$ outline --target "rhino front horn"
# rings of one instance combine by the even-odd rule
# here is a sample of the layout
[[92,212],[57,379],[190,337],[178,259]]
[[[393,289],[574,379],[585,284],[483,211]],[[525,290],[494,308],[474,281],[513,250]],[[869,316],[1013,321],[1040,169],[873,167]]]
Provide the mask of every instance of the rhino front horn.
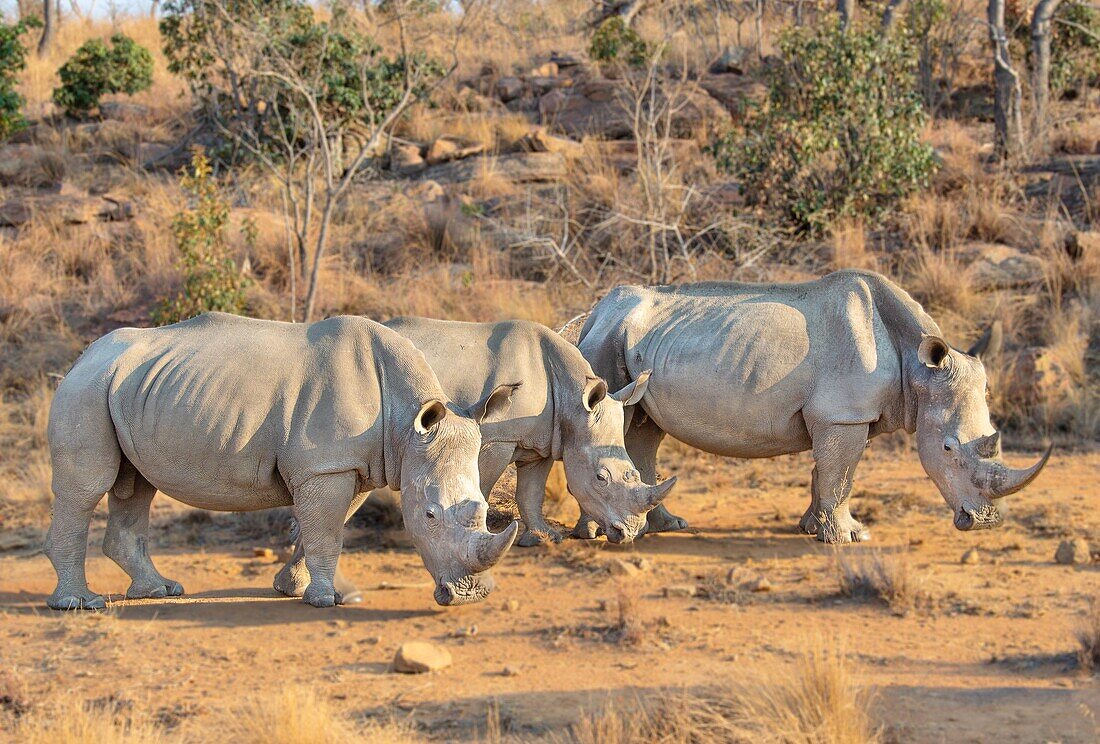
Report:
[[1019,491],[1031,484],[1036,478],[1045,466],[1052,452],[1053,444],[1050,444],[1042,457],[1036,464],[1026,469],[1017,469],[1009,468],[998,462],[994,464],[989,481],[989,489],[991,497],[998,498],[1010,495]]
[[481,535],[474,539],[478,540],[474,554],[477,563],[471,569],[476,574],[487,570],[498,562],[513,544],[519,529],[519,521],[514,521],[501,532],[494,534],[490,533]]
[[645,506],[652,508],[660,504],[667,495],[671,492],[677,481],[677,477],[674,476],[657,485],[647,487],[646,493],[644,497],[645,501]]

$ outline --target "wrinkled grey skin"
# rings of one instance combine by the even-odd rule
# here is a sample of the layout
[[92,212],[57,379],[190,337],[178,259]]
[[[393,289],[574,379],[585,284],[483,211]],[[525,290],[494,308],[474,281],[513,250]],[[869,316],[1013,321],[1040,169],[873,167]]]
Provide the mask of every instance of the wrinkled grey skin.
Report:
[[[1050,451],[1033,467],[1016,471],[1001,463],[999,437],[988,417],[986,375],[980,359],[993,334],[989,333],[967,354],[947,346],[936,324],[909,295],[881,275],[872,272],[842,271],[802,284],[755,284],[714,282],[655,288],[619,286],[595,306],[580,334],[579,347],[596,372],[614,385],[624,384],[645,369],[654,375],[640,403],[627,412],[626,448],[646,479],[655,475],[657,449],[666,433],[707,452],[742,458],[761,458],[813,450],[812,502],[798,526],[829,544],[869,538],[869,534],[850,514],[848,500],[855,470],[869,437],[901,429],[916,435],[921,462],[952,510],[959,530],[991,528],[1003,520],[1004,497],[1030,484],[1045,464]],[[660,506],[649,514],[650,531],[681,528],[686,523]]]
[[45,549],[59,577],[48,604],[53,609],[104,608],[104,598],[88,589],[84,567],[89,524],[96,503],[109,491],[110,515],[103,550],[132,578],[128,598],[182,595],[182,585],[159,574],[148,556],[149,505],[157,490],[198,508],[237,512],[292,505],[300,525],[305,574],[302,596],[312,606],[331,606],[342,600],[333,583],[345,519],[373,487],[400,486],[407,524],[437,587],[435,597],[442,605],[482,599],[493,586],[487,571],[511,545],[519,524],[495,536],[485,529],[485,501],[477,486],[480,437],[476,423],[447,409],[447,397],[420,353],[400,336],[371,321],[345,316],[303,326],[210,313],[163,329],[120,329],[91,344],[59,386],[51,408],[48,432],[53,469],[54,509]]
[[[611,542],[631,542],[646,526],[646,514],[673,488],[675,477],[657,485],[645,485],[626,452],[623,439],[624,424],[623,403],[634,403],[645,391],[648,373],[610,395],[605,382],[596,377],[578,350],[551,330],[533,322],[468,323],[418,318],[396,318],[385,323],[419,348],[436,373],[445,392],[458,406],[470,405],[472,417],[480,423],[483,444],[479,461],[481,491],[486,498],[510,462],[517,465],[516,501],[527,528],[517,543],[527,547],[548,541],[559,542],[562,538],[546,521],[542,510],[546,481],[554,460],[564,462],[569,489],[586,513],[592,515],[580,537],[593,538],[600,528]],[[351,601],[360,596],[342,572],[337,572],[337,585]],[[280,575],[293,570],[296,557]]]

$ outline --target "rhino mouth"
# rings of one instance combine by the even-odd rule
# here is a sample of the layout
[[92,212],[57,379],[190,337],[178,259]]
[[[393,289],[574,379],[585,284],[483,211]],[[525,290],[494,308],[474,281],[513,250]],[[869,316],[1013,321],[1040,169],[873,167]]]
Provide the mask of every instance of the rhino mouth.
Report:
[[1000,524],[1003,518],[998,508],[991,503],[974,508],[964,505],[957,510],[954,520],[954,526],[961,531],[968,531],[993,528]]
[[491,592],[495,586],[495,582],[489,573],[466,575],[455,581],[440,580],[434,591],[434,599],[440,606],[456,606],[475,603],[484,600]]

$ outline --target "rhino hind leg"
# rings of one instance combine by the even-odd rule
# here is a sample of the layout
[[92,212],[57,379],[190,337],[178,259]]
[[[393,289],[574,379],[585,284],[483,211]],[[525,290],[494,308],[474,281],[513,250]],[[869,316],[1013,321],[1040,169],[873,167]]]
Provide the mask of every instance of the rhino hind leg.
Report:
[[150,509],[156,489],[127,462],[123,461],[118,477],[108,496],[109,515],[103,546],[104,553],[130,576],[131,584],[126,593],[127,599],[178,597],[184,593],[181,583],[164,577],[155,567],[148,553],[148,536]]
[[342,547],[343,529],[347,514],[356,496],[356,474],[352,472],[314,476],[293,493],[295,514],[300,526],[300,543],[305,556],[305,565],[310,580],[303,593],[304,601],[316,607],[331,607],[343,601],[336,589],[334,579]]
[[814,431],[813,446],[815,465],[812,477],[812,503],[799,524],[800,529],[825,543],[838,544],[870,540],[870,532],[851,515],[849,501],[855,471],[866,445],[868,429],[866,424],[853,425],[832,425]]
[[531,547],[548,543],[560,543],[562,537],[559,532],[553,529],[546,520],[543,511],[546,482],[553,464],[553,460],[546,458],[524,463],[517,463],[516,502],[526,528],[515,544],[523,547]]

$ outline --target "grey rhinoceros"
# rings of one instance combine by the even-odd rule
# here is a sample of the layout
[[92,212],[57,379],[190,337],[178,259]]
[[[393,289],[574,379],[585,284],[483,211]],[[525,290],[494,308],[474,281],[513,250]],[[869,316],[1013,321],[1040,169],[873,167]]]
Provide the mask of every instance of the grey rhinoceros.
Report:
[[[812,502],[798,525],[824,542],[839,543],[870,537],[848,509],[853,476],[869,437],[901,429],[916,434],[920,461],[954,513],[954,525],[961,530],[989,528],[1001,523],[1004,497],[1029,485],[1048,461],[1050,448],[1034,466],[1017,471],[1001,462],[1000,436],[989,420],[987,382],[981,358],[992,335],[989,331],[968,353],[949,347],[936,323],[907,293],[878,273],[846,270],[798,285],[713,282],[649,288],[626,286],[616,288],[594,307],[580,334],[579,347],[594,369],[612,385],[625,385],[646,369],[654,374],[640,402],[627,412],[626,449],[647,480],[655,476],[657,450],[666,433],[706,452],[742,458],[760,458],[811,450],[816,461],[812,477]],[[684,528],[687,524],[661,506],[649,513],[650,531]]]
[[[342,600],[333,584],[345,520],[371,488],[390,485],[401,490],[406,524],[435,583],[435,599],[442,605],[481,600],[494,586],[487,571],[509,549],[518,531],[518,522],[496,535],[486,529],[487,504],[478,486],[477,460],[481,442],[477,423],[452,405],[420,352],[398,334],[364,318],[340,317],[305,325],[246,319],[214,312],[159,329],[120,329],[91,344],[61,383],[52,404],[48,428],[55,499],[45,550],[57,573],[59,583],[47,603],[53,609],[102,608],[105,600],[88,589],[84,567],[89,525],[96,503],[109,491],[109,517],[103,550],[132,578],[127,597],[180,596],[182,585],[159,574],[148,556],[149,505],[157,490],[195,507],[226,511],[244,511],[291,505],[301,526],[308,580],[303,599],[314,606],[330,606]],[[474,416],[492,413],[493,400],[475,403]]]
[[[594,537],[596,528],[602,529],[612,543],[629,542],[646,528],[646,515],[676,484],[674,476],[658,485],[647,485],[639,475],[624,447],[624,405],[634,404],[645,391],[649,375],[643,372],[617,392],[609,393],[606,382],[596,376],[577,348],[547,327],[528,321],[473,323],[406,317],[386,321],[385,325],[409,340],[424,354],[448,396],[459,405],[483,399],[499,404],[480,421],[483,444],[479,461],[481,489],[486,498],[510,462],[517,465],[516,501],[527,528],[517,542],[524,547],[547,541],[560,541],[561,537],[546,521],[542,510],[547,477],[555,460],[563,461],[569,489],[589,517],[592,531],[577,536]],[[276,589],[281,589],[302,558],[298,553],[276,578]],[[340,572],[335,585],[352,598],[354,587]]]

